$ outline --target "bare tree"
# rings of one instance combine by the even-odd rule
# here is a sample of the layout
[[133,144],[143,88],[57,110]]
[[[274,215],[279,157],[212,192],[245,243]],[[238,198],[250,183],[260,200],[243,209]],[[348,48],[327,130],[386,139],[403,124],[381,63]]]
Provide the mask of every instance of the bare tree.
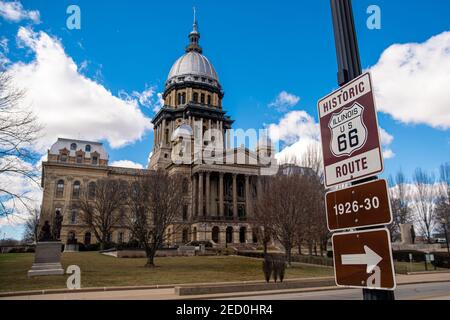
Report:
[[26,221],[25,224],[25,228],[23,237],[23,241],[28,242],[32,242],[37,243],[38,241],[39,232],[40,214],[40,210],[36,209],[32,210],[31,211],[29,217]]
[[[440,170],[440,182],[439,193],[437,201],[437,207],[436,209],[438,218],[442,221],[446,222],[441,224],[443,229],[445,226],[448,230],[450,226],[450,163],[446,163],[441,165]],[[444,230],[441,231],[444,232]]]
[[274,233],[273,232],[273,210],[272,206],[273,202],[273,196],[270,192],[270,180],[273,178],[270,176],[259,176],[259,182],[261,185],[261,189],[257,192],[261,192],[263,194],[258,194],[258,199],[255,204],[255,208],[253,216],[253,222],[254,226],[257,231],[257,237],[258,241],[263,245],[264,256],[266,256],[268,251],[268,245],[270,242]]
[[292,256],[292,249],[295,244],[298,226],[301,222],[302,214],[305,209],[300,196],[305,190],[297,173],[276,176],[271,179],[266,192],[263,196],[269,208],[272,219],[273,233],[275,237],[279,240],[284,247],[289,265],[291,264]]
[[309,144],[306,150],[307,151],[303,153],[300,163],[301,166],[309,168],[319,177],[319,181],[323,181],[323,164],[322,153],[320,145],[317,143],[312,143],[310,144]]
[[125,181],[111,178],[97,180],[96,184],[84,189],[81,193],[78,205],[82,212],[82,219],[87,226],[93,231],[96,238],[100,245],[101,250],[103,250],[114,227],[120,222],[121,216],[119,211],[126,204],[126,191],[128,187],[127,183]]
[[395,241],[400,238],[400,225],[411,222],[408,197],[407,186],[407,181],[402,171],[398,171],[394,179],[391,175],[389,178],[389,193],[393,218],[393,223],[389,227],[391,234],[392,240]]
[[5,182],[16,177],[29,179],[39,185],[37,180],[38,172],[31,163],[36,159],[36,154],[33,153],[31,147],[37,138],[41,129],[34,114],[19,104],[24,99],[24,92],[14,87],[10,74],[4,72],[0,72],[0,181],[4,181],[0,185],[0,217],[14,213],[19,204],[29,209],[29,198],[26,192],[16,192],[13,184]]
[[436,222],[436,214],[435,195],[436,197],[434,186],[435,179],[433,175],[426,172],[418,167],[413,175],[414,191],[412,195],[412,205],[415,210],[417,222],[419,223],[421,233],[426,238],[428,243],[431,243],[432,235]]
[[302,244],[306,242],[310,256],[314,252],[317,256],[317,245],[319,245],[320,251],[322,256],[324,250],[326,251],[327,245],[330,235],[326,223],[325,205],[324,201],[325,193],[322,152],[320,145],[316,143],[310,143],[303,154],[300,163],[303,167],[311,169],[311,172],[307,172],[303,175],[302,180],[306,187],[306,193],[300,195],[307,199],[304,203],[306,211],[304,212],[303,223],[299,225],[298,234],[299,255],[301,251]]
[[163,171],[156,171],[136,177],[135,181],[130,184],[128,195],[128,205],[130,212],[128,219],[129,221],[128,226],[132,233],[132,237],[136,239],[145,250],[147,258],[146,267],[155,267],[154,260],[156,252],[163,244],[168,236],[167,231],[168,227],[178,221],[181,216],[184,202],[183,191],[183,179],[177,175],[169,176],[167,172]]

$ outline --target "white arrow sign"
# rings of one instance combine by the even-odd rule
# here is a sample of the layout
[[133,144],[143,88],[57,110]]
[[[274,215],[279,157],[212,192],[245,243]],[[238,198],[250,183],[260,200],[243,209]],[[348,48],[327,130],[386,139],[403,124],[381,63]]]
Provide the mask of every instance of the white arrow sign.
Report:
[[341,256],[342,264],[343,265],[367,265],[366,273],[371,273],[375,268],[382,260],[382,257],[381,257],[375,252],[367,246],[364,246],[365,253],[363,254],[355,254],[343,255]]

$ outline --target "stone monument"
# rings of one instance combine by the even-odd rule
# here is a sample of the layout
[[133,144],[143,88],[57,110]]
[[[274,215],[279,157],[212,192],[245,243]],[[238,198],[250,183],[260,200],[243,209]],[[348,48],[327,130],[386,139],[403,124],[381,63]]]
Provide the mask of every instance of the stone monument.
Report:
[[412,224],[408,223],[404,224],[400,224],[401,238],[401,244],[405,244],[410,245],[408,244],[413,244],[412,236],[411,232],[412,226],[413,228]]
[[64,271],[61,264],[61,251],[62,245],[59,239],[62,221],[62,217],[59,211],[57,211],[55,217],[52,230],[48,221],[45,222],[41,229],[35,251],[35,259],[32,267],[28,272],[28,277],[50,275],[63,275]]

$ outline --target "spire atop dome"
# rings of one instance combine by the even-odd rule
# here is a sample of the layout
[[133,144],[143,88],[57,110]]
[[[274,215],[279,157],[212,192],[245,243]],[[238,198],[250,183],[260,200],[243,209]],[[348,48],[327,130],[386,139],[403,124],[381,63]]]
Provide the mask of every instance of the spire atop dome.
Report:
[[190,43],[186,49],[186,52],[197,51],[195,52],[202,53],[202,49],[199,45],[200,34],[198,31],[198,25],[196,15],[196,9],[197,8],[193,7],[193,16],[194,14],[193,28],[189,35]]

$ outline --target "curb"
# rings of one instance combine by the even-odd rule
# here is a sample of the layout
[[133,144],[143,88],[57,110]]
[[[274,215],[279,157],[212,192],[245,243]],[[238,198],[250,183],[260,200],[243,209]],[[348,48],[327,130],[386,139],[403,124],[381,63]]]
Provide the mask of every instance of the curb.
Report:
[[[333,291],[346,290],[352,289],[350,288],[333,286],[331,287],[303,288],[304,289],[291,289],[271,291],[253,292],[231,293],[227,295],[225,294],[217,294],[190,296],[182,296],[184,297],[179,299],[184,300],[198,300],[213,299],[236,298],[240,298],[250,296],[255,296],[255,292],[257,296],[266,296],[276,294],[304,293],[311,292]],[[403,283],[397,284],[397,286],[435,283],[450,282],[450,280],[445,280],[443,281],[433,281],[417,282]]]
[[[167,289],[174,288],[177,286],[191,286],[196,284],[182,284],[180,285],[156,285],[148,286],[126,287],[102,287],[84,288],[76,290],[62,289],[53,289],[29,291],[13,292],[0,293],[0,298],[19,296],[27,296],[66,293],[100,292],[115,291],[143,290],[160,289]],[[326,291],[343,290],[350,289],[342,287],[334,286],[330,287],[302,288],[296,289],[290,289],[267,291],[247,292],[224,294],[216,294],[189,296],[178,296],[177,300],[203,300],[208,297],[217,299],[238,297],[253,296],[256,292],[258,296],[263,296],[275,294],[291,293],[312,292]],[[450,280],[431,280],[427,281],[418,281],[403,283],[397,283],[397,286],[420,284],[450,282]],[[296,279],[290,279],[287,281],[292,281]]]
[[[92,287],[77,289],[55,289],[33,290],[26,291],[6,292],[0,292],[0,298],[5,297],[32,295],[58,294],[63,293],[72,293],[95,292],[116,291],[139,290],[162,289],[167,289],[179,287],[222,285],[242,285],[251,284],[266,283],[262,280],[255,280],[253,281],[245,281],[210,283],[192,283],[170,284],[139,286],[128,286],[106,287]],[[306,278],[286,279],[285,282],[301,281],[316,280],[324,280],[324,281],[335,278],[331,277],[319,277],[317,278]]]

